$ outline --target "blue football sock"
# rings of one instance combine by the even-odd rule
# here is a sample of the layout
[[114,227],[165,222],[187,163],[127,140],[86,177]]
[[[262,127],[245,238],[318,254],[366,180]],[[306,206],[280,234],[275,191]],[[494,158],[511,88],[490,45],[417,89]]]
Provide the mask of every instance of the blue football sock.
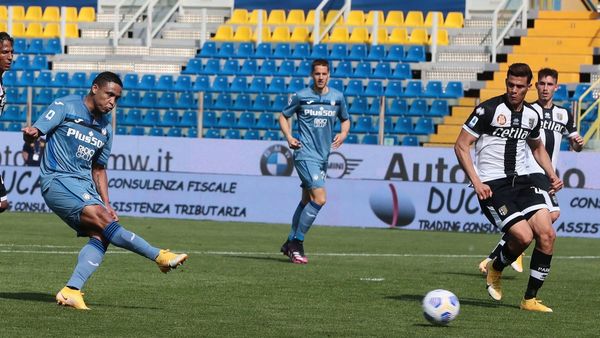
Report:
[[103,236],[114,245],[128,250],[134,252],[147,258],[153,260],[158,256],[160,250],[152,246],[142,238],[124,228],[118,222],[112,222],[103,230]]
[[102,242],[95,238],[90,238],[89,242],[85,245],[84,245],[79,254],[77,264],[71,277],[67,284],[68,287],[81,290],[86,282],[99,266],[101,264],[107,248],[103,246]]
[[297,207],[293,216],[292,221],[291,228],[290,232],[288,236],[288,240],[290,241],[293,239],[296,232],[297,231],[300,218],[302,211],[306,205],[301,202],[300,202]]
[[293,238],[303,242],[306,233],[308,232],[322,206],[312,201],[305,206],[300,215],[299,219],[298,228]]

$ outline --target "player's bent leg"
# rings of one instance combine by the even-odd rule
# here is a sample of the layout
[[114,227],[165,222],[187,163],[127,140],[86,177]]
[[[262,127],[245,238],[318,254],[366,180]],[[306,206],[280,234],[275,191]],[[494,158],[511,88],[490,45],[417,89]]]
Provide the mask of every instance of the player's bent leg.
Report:
[[61,305],[81,310],[89,310],[84,301],[83,298],[84,293],[79,290],[70,289],[66,286],[58,292],[55,297],[58,304]]

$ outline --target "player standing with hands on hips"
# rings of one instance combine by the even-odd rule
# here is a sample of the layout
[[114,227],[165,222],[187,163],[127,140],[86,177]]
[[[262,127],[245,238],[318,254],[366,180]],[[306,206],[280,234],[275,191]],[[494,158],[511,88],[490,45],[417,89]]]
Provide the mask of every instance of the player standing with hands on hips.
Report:
[[[312,87],[305,88],[293,94],[290,98],[287,106],[279,117],[280,128],[290,148],[294,150],[294,164],[301,182],[302,198],[296,209],[292,219],[291,230],[286,241],[281,248],[281,252],[288,257],[293,264],[307,264],[308,260],[305,255],[303,243],[306,235],[326,200],[325,182],[328,160],[331,148],[336,149],[341,146],[349,133],[350,123],[346,102],[342,93],[335,89],[328,87],[330,68],[327,60],[317,59],[312,62]],[[292,133],[289,120],[296,113],[299,129],[299,139],[295,138]],[[341,122],[341,131],[334,136],[334,126],[338,117]]]
[[121,96],[122,83],[119,77],[111,72],[104,72],[97,75],[88,94],[84,96],[72,95],[56,99],[32,126],[23,128],[24,142],[32,142],[42,135],[46,135],[47,143],[40,167],[40,179],[42,195],[48,207],[81,236],[89,237],[89,242],[81,249],[74,272],[64,288],[57,293],[56,299],[59,304],[84,310],[88,309],[84,301],[81,289],[101,263],[109,244],[131,251],[156,262],[160,270],[165,273],[182,264],[187,258],[187,254],[176,254],[152,246],[141,237],[129,231],[120,225],[118,216],[110,205],[106,167],[112,147],[113,135],[109,114]]

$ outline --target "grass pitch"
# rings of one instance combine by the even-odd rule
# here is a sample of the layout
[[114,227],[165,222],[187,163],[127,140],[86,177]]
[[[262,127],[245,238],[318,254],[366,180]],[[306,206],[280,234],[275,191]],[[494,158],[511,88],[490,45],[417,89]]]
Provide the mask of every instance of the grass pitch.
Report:
[[[124,218],[120,222],[156,246],[189,253],[190,257],[184,266],[166,275],[161,273],[152,261],[111,246],[101,266],[85,286],[85,300],[92,311],[79,311],[55,305],[54,295],[68,280],[80,249],[87,239],[76,238],[73,231],[53,214],[4,213],[0,217],[0,336],[5,337],[324,337],[376,336],[381,337],[427,337],[431,336],[466,337],[502,336],[529,337],[590,337],[598,335],[597,321],[600,304],[598,240],[558,238],[550,275],[538,296],[556,311],[550,314],[525,312],[517,308],[529,278],[527,273],[517,273],[508,268],[503,276],[504,300],[496,303],[488,296],[476,265],[500,239],[497,235],[328,227],[313,227],[304,246],[310,263],[305,266],[290,264],[278,251],[288,231],[288,225]],[[461,314],[448,327],[431,326],[422,316],[421,299],[428,291],[437,288],[448,289],[457,295],[461,303]],[[525,267],[530,263],[526,255]]]

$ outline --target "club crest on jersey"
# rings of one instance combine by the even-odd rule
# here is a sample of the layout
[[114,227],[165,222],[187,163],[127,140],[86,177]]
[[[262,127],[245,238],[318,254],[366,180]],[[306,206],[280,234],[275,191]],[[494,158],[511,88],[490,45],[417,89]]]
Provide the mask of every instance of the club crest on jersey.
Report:
[[506,205],[501,206],[498,210],[498,213],[502,216],[506,216],[508,213],[508,207],[507,209]]
[[533,118],[529,118],[528,123],[529,121],[529,127],[532,128],[533,128],[535,121],[535,119]]
[[556,120],[558,120],[562,121],[564,118],[563,114],[558,112],[556,114]]
[[506,117],[502,114],[499,114],[497,118],[497,123],[500,125],[505,125],[507,121]]

